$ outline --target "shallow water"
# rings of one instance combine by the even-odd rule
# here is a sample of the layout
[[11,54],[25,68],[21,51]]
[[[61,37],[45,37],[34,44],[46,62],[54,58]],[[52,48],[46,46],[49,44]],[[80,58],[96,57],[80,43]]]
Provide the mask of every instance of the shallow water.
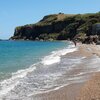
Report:
[[[59,88],[72,83],[81,82],[86,80],[86,78],[88,78],[87,74],[92,72],[100,70],[99,66],[100,64],[100,58],[96,57],[98,56],[93,56],[92,58],[88,58],[81,56],[75,56],[71,55],[70,57],[66,55],[67,56],[64,56],[65,54],[76,51],[78,49],[68,42],[30,42],[26,42],[18,41],[20,42],[9,41],[10,43],[10,50],[16,53],[12,60],[8,59],[10,58],[11,55],[7,56],[8,58],[6,58],[7,63],[4,65],[9,64],[9,66],[8,70],[4,68],[6,73],[9,73],[10,71],[11,78],[8,74],[9,78],[5,76],[5,79],[0,81],[0,98],[6,100],[15,100],[13,99],[20,100],[31,100],[31,98],[34,95],[41,93],[49,92],[50,91],[59,89]],[[9,62],[9,60],[13,62],[14,64],[11,68],[11,66]],[[6,51],[7,49],[4,51],[8,53],[9,49],[8,51]],[[14,49],[18,49],[17,50],[13,51]],[[16,62],[18,60],[21,62]],[[4,52],[5,56],[7,55]],[[0,70],[2,73],[3,71]],[[18,66],[17,68],[15,67]],[[19,49],[19,53],[18,51]]]
[[61,61],[61,56],[65,55],[66,53],[75,51],[77,49],[75,48],[70,48],[73,46],[68,42],[42,42],[24,41],[0,41],[0,54],[1,52],[0,59],[0,97],[2,98],[6,98],[7,100],[8,96],[10,100],[14,98],[18,99],[23,97],[24,94],[24,98],[32,93],[35,93],[33,94],[40,92],[41,90],[45,90],[49,88],[52,88],[51,82],[54,80],[56,80],[56,77],[61,76],[61,73],[55,73],[56,70],[52,68],[54,66]]
[[51,53],[50,52],[57,50],[58,50],[67,46],[68,44],[69,43],[59,42],[40,42],[24,41],[0,41],[0,77],[1,75],[0,80],[3,79],[5,79],[7,76],[7,79],[9,75],[10,76],[12,72],[15,72],[19,70],[20,69],[28,68],[29,67],[33,64],[38,62],[41,61],[42,58],[47,55]]

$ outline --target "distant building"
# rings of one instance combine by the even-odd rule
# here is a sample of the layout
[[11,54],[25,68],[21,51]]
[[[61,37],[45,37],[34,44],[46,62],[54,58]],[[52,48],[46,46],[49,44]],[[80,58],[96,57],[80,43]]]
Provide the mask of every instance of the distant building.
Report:
[[59,14],[63,14],[65,13],[59,12]]

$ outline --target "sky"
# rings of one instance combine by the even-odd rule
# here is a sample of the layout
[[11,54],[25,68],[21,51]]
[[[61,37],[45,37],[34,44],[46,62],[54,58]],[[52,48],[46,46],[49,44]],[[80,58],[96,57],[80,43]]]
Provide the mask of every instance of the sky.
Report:
[[100,0],[0,0],[0,39],[9,39],[12,35],[13,37],[15,27],[17,26],[21,26],[22,25],[35,23],[42,19],[45,15],[54,14],[56,14],[60,12],[67,14],[73,14],[90,13],[95,13],[100,11]]

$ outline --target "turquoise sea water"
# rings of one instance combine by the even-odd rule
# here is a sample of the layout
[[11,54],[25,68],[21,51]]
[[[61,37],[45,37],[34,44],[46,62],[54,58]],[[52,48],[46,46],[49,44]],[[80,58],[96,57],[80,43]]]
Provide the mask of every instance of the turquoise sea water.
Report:
[[35,41],[37,42],[29,41],[0,41],[0,99],[3,100],[14,100],[12,99],[21,100],[32,100],[28,98],[32,95],[33,95],[53,89],[54,87],[58,87],[58,83],[56,83],[57,79],[62,76],[62,74],[66,71],[67,67],[61,65],[60,63],[63,55],[67,54],[67,53],[75,51],[76,49],[77,48],[73,47],[72,43],[68,42],[57,42],[59,41],[51,42],[41,42]]
[[[74,56],[73,53],[69,55],[66,55],[69,53],[78,50],[78,46],[76,47],[74,46],[72,42],[67,42],[69,41],[64,42],[60,42],[58,41],[52,42],[24,41],[0,41],[0,100],[42,100],[39,98],[40,99],[35,98],[36,94],[45,93],[47,92],[56,90],[66,85],[74,83],[81,82],[85,81],[88,77],[87,76],[88,73],[96,72],[100,70],[100,58],[94,55],[93,57],[89,58],[84,57],[79,54],[78,56]],[[90,48],[85,48],[90,51]],[[85,66],[80,66],[83,65]]]
[[[86,80],[87,76],[84,75],[87,75],[89,73],[98,71],[99,70],[100,70],[99,64],[100,66],[100,58],[96,57],[98,56],[93,56],[93,58],[89,58],[89,59],[85,57],[80,55],[78,56],[74,56],[73,54],[67,55],[69,53],[78,50],[78,47],[75,47],[72,42],[61,42],[57,41],[53,42],[48,42],[20,41],[0,41],[0,100],[42,100],[40,99],[35,99],[35,95],[38,94],[56,90],[66,85],[78,82],[82,82],[82,81]],[[79,67],[83,65],[86,67]]]
[[3,79],[8,78],[6,77],[10,77],[12,72],[15,72],[21,69],[24,69],[29,67],[33,64],[40,61],[43,57],[47,55],[52,51],[58,50],[67,46],[68,46],[68,43],[62,42],[41,42],[25,41],[0,41],[0,80]]

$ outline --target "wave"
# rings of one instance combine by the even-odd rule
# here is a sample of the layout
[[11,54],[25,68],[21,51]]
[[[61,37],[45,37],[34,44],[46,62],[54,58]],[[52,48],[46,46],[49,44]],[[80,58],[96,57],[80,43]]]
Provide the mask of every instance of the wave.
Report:
[[77,48],[76,48],[72,45],[70,45],[70,46],[62,50],[54,51],[49,55],[43,58],[42,63],[42,64],[46,65],[50,65],[55,63],[59,63],[61,60],[61,56],[63,56],[67,54],[68,53],[69,53],[73,52],[77,50]]
[[15,73],[12,73],[12,77],[9,79],[5,80],[1,82],[0,83],[0,98],[4,95],[8,93],[10,91],[14,89],[16,85],[17,86],[20,82],[18,82],[30,72],[34,71],[36,69],[35,64],[26,69],[20,70]]
[[[6,94],[13,90],[15,87],[19,85],[21,80],[28,75],[28,73],[34,72],[36,70],[36,66],[38,63],[37,64],[33,64],[33,65],[26,69],[18,70],[17,72],[13,73],[12,72],[12,77],[1,82],[0,83],[0,98],[3,98],[1,97],[6,96]],[[68,53],[69,53],[73,52],[77,50],[77,48],[76,48],[72,45],[70,45],[70,46],[64,49],[51,52],[51,54],[47,56],[44,57],[41,61],[42,62],[38,62],[44,65],[50,65],[55,63],[59,63],[61,60],[61,56],[66,55]]]

